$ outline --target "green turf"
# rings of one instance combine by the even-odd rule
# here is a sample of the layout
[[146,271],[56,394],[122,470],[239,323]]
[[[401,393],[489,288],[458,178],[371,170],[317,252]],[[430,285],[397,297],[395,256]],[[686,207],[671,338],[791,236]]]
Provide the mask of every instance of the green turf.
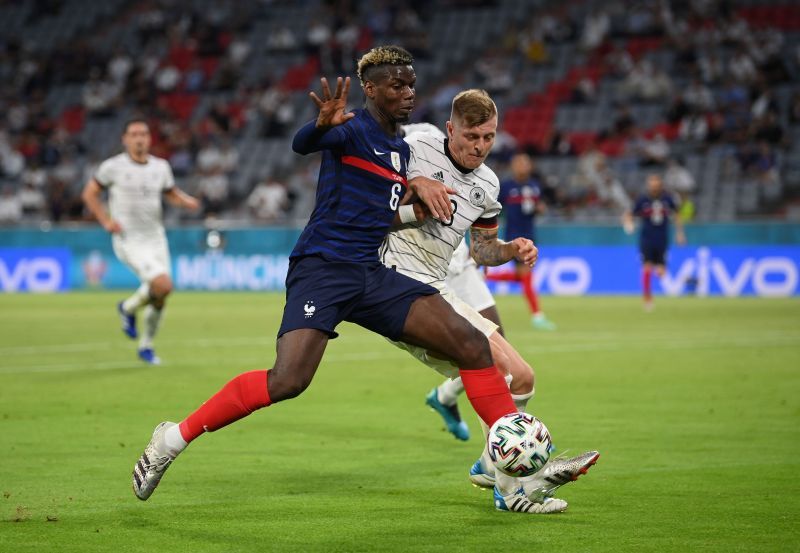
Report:
[[[152,369],[133,360],[134,346],[120,334],[114,308],[118,295],[79,293],[54,296],[0,295],[0,552],[187,551],[781,551],[797,547],[800,530],[800,303],[796,300],[658,299],[656,312],[645,314],[636,298],[544,298],[545,308],[560,328],[551,334],[532,331],[520,298],[501,298],[499,304],[509,338],[537,370],[537,394],[529,408],[547,423],[559,449],[576,453],[597,447],[603,456],[587,476],[560,491],[571,507],[561,516],[532,516],[495,512],[489,493],[470,487],[465,474],[480,450],[479,441],[457,442],[441,430],[439,418],[423,406],[424,395],[438,380],[435,374],[380,338],[351,325],[343,325],[310,389],[300,398],[263,411],[213,435],[203,436],[176,462],[151,500],[143,504],[130,493],[130,472],[155,423],[183,417],[238,372],[270,365],[282,307],[282,295],[178,293],[172,298],[157,345],[166,365]],[[478,421],[462,399],[474,436]]]

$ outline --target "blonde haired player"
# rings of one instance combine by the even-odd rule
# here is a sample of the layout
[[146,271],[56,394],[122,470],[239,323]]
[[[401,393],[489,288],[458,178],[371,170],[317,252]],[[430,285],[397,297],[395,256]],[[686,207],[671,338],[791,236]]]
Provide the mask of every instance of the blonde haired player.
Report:
[[[144,328],[138,344],[138,357],[149,364],[158,365],[160,361],[153,348],[153,343],[162,315],[166,299],[172,289],[170,258],[162,214],[162,197],[177,206],[192,210],[199,209],[199,201],[176,187],[171,168],[166,160],[150,155],[151,136],[148,124],[144,120],[134,119],[125,124],[122,139],[125,151],[104,161],[84,187],[82,198],[89,211],[112,236],[112,245],[116,256],[132,270],[141,282],[140,287],[128,298],[118,304],[117,309],[122,321],[122,331],[132,339],[137,339],[136,312],[144,306]],[[103,190],[108,190],[109,212],[104,208],[101,198]]]
[[[399,220],[407,225],[388,234],[381,249],[381,260],[388,266],[436,288],[461,316],[486,335],[489,340],[493,359],[499,368],[512,376],[511,389],[517,408],[523,410],[533,393],[533,373],[531,368],[498,332],[498,326],[481,315],[447,288],[445,282],[453,253],[462,242],[467,229],[471,234],[471,254],[479,264],[498,265],[514,258],[531,266],[535,263],[537,251],[531,240],[522,237],[505,243],[498,239],[497,217],[501,209],[497,199],[500,185],[494,172],[483,163],[490,151],[496,134],[497,107],[485,91],[472,89],[461,92],[453,100],[451,119],[447,123],[447,137],[412,132],[406,139],[412,149],[408,172],[409,181],[416,179],[436,180],[451,190],[452,217],[444,222],[426,217],[418,203],[400,207]],[[494,472],[485,450],[470,472],[470,480],[483,487],[494,487],[494,499],[497,509],[524,512],[560,512],[567,508],[566,502],[550,497],[557,486],[575,479],[597,460],[598,454],[594,452],[569,460],[560,460],[541,470],[524,490],[519,480]],[[402,342],[393,342],[447,377],[457,376],[457,367],[440,353]],[[567,472],[556,486],[543,478]],[[530,490],[536,497],[533,502],[525,495]],[[534,492],[547,486],[548,494]]]

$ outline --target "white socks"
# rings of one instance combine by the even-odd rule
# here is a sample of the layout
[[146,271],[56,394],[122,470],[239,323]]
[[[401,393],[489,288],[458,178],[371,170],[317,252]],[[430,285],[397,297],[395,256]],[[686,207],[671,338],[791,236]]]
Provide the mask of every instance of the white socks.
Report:
[[122,302],[122,308],[124,312],[130,315],[132,314],[142,306],[150,301],[149,290],[149,284],[144,283],[128,298]]
[[139,349],[152,348],[153,339],[157,331],[161,318],[163,309],[156,309],[151,305],[147,305],[144,310],[144,331],[140,340],[139,345]]
[[534,396],[535,390],[533,390],[526,394],[511,394],[513,400],[519,412],[526,412],[526,408],[529,400]]
[[464,390],[463,384],[460,377],[448,380],[447,380],[437,388],[437,398],[442,405],[449,406],[456,405],[458,397]]
[[185,449],[188,444],[183,438],[180,432],[180,428],[179,424],[176,424],[168,428],[164,433],[165,445],[171,454],[176,455]]

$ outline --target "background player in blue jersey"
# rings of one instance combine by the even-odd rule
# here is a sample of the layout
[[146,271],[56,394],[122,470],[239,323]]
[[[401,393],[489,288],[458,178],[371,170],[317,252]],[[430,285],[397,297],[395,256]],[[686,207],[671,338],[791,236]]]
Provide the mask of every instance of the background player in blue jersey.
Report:
[[[358,73],[366,99],[366,109],[345,112],[350,79],[339,79],[333,95],[323,78],[321,98],[312,92],[311,97],[320,110],[317,118],[298,131],[292,147],[300,154],[323,151],[315,209],[292,253],[286,284],[286,304],[277,342],[277,356],[272,369],[250,371],[236,377],[179,424],[168,422],[159,424],[133,471],[133,489],[138,499],[147,500],[176,456],[196,437],[225,426],[271,404],[297,396],[308,387],[322,359],[328,340],[336,337],[335,327],[345,319],[390,338],[417,345],[457,362],[466,393],[479,416],[490,426],[502,416],[517,411],[504,378],[494,365],[486,337],[455,312],[434,288],[383,266],[377,253],[406,191],[406,169],[409,157],[408,145],[397,135],[398,125],[407,121],[414,104],[416,79],[410,54],[399,47],[376,47],[359,60]],[[436,181],[413,190],[434,214],[447,221],[452,215],[447,189]]]
[[[524,153],[518,153],[511,159],[511,177],[502,181],[498,199],[503,206],[503,213],[505,217],[504,239],[508,241],[516,237],[524,237],[536,241],[535,232],[535,222],[536,214],[546,211],[546,205],[542,200],[539,176],[534,174],[534,166],[530,157]],[[509,275],[495,274],[489,277],[494,280],[511,280],[520,282],[530,310],[532,325],[539,330],[554,330],[555,326],[540,309],[538,297],[536,292],[532,270],[529,266],[515,261],[515,272]]]
[[678,208],[672,195],[664,191],[661,175],[651,173],[647,178],[647,192],[638,198],[632,210],[627,212],[624,216],[624,227],[627,233],[632,233],[634,229],[634,218],[641,220],[639,243],[643,267],[642,272],[642,288],[645,309],[649,311],[653,307],[651,285],[653,268],[660,279],[664,275],[666,266],[666,258],[669,241],[669,220],[674,218],[676,230],[675,239],[678,244],[685,244],[685,238],[681,218],[677,216]]

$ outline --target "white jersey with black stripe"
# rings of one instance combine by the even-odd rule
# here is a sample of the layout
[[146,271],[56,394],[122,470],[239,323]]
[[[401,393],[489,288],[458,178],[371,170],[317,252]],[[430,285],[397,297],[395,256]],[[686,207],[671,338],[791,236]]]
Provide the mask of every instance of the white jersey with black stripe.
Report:
[[94,178],[109,194],[109,210],[112,217],[120,223],[122,230],[120,238],[128,242],[149,242],[155,240],[163,240],[165,235],[162,213],[162,194],[175,186],[174,177],[169,164],[166,160],[150,155],[145,163],[136,162],[126,153],[122,153],[105,160],[97,169]]
[[457,192],[451,196],[454,212],[452,219],[446,224],[431,218],[421,222],[408,224],[388,234],[381,248],[381,259],[385,265],[395,268],[400,272],[442,290],[445,289],[445,280],[453,253],[462,241],[470,227],[494,228],[502,205],[497,200],[499,192],[499,182],[495,173],[484,164],[472,171],[462,171],[447,153],[446,139],[432,134],[415,133],[406,139],[411,148],[411,155],[408,167],[408,180],[421,176],[440,181]]

